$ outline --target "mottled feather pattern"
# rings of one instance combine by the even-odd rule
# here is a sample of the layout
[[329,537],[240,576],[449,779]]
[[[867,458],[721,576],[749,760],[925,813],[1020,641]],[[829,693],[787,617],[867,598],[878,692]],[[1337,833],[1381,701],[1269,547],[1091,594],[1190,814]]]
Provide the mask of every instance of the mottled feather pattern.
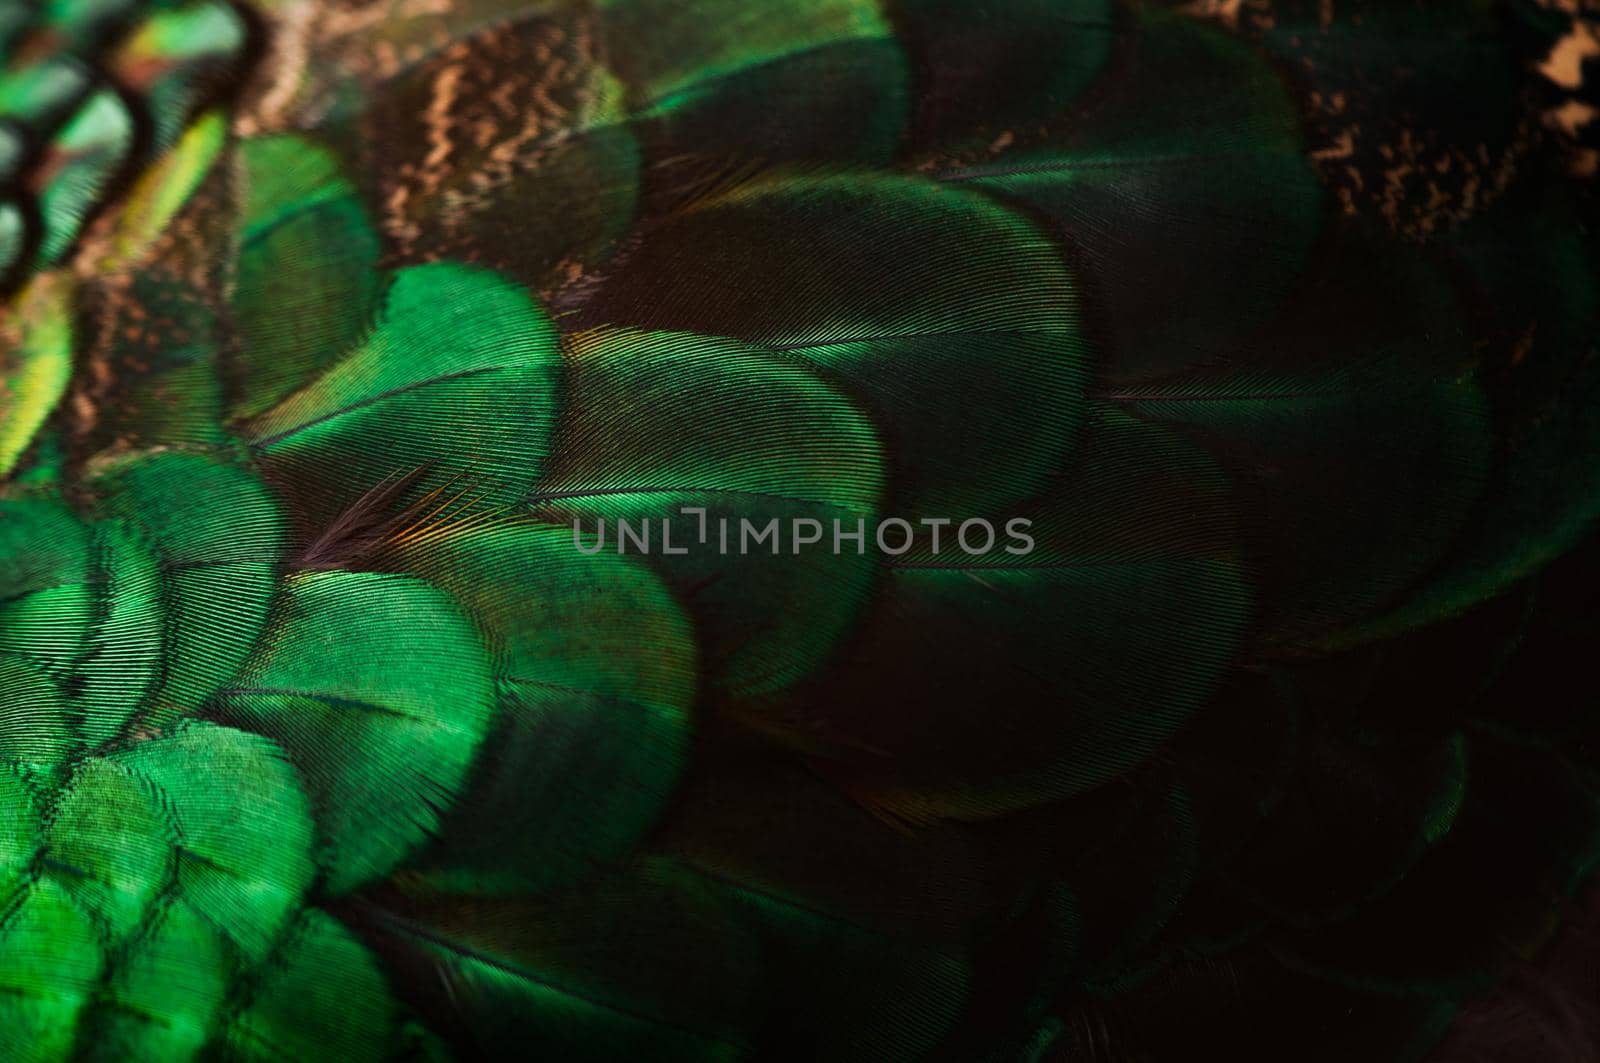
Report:
[[1590,654],[1600,631],[1600,232],[1595,11],[1573,0],[0,0],[0,1059],[891,1061],[1589,1059],[1600,1055],[1594,988],[1600,777]]

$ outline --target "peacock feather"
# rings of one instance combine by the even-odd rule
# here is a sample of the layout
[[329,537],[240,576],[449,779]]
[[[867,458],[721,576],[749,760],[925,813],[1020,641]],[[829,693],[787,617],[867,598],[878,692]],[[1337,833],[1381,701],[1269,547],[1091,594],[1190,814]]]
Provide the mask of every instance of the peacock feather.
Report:
[[1599,1059],[1600,736],[1590,655],[1600,643],[1600,19],[1584,0],[0,0],[0,1060],[457,1060],[1024,1063],[1113,1060]]

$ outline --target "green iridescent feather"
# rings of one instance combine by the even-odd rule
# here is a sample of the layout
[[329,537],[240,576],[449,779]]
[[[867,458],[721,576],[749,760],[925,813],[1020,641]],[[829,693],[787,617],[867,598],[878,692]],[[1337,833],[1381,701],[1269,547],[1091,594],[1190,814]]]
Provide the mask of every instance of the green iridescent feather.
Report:
[[1588,659],[1597,630],[1596,205],[1592,88],[1563,64],[1594,22],[1539,1],[1161,3],[1157,0],[360,0],[91,0],[0,6],[0,1057],[23,1060],[892,1060],[1588,1058],[1600,1042],[1566,957],[1594,924],[1600,821]]

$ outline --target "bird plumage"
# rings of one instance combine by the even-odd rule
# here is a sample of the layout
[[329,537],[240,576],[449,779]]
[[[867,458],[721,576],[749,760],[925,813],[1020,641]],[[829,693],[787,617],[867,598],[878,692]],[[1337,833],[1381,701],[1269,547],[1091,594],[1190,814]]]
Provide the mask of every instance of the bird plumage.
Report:
[[[1592,928],[1600,831],[1590,673],[1600,461],[1595,151],[1583,73],[1594,17],[1556,0],[994,0],[190,0],[0,5],[0,1030],[5,1059],[973,1060],[1387,1058],[1600,1050],[1582,986],[1566,921]],[[1540,971],[1552,988],[1543,1006],[1513,994]]]

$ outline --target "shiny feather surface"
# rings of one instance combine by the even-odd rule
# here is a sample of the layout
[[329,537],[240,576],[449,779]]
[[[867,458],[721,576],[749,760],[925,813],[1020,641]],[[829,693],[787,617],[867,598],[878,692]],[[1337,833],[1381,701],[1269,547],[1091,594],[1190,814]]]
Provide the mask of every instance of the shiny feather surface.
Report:
[[1600,14],[1573,0],[0,0],[0,1059],[13,1060],[981,1061],[1599,1059],[1600,749],[1591,654],[1600,642]]

